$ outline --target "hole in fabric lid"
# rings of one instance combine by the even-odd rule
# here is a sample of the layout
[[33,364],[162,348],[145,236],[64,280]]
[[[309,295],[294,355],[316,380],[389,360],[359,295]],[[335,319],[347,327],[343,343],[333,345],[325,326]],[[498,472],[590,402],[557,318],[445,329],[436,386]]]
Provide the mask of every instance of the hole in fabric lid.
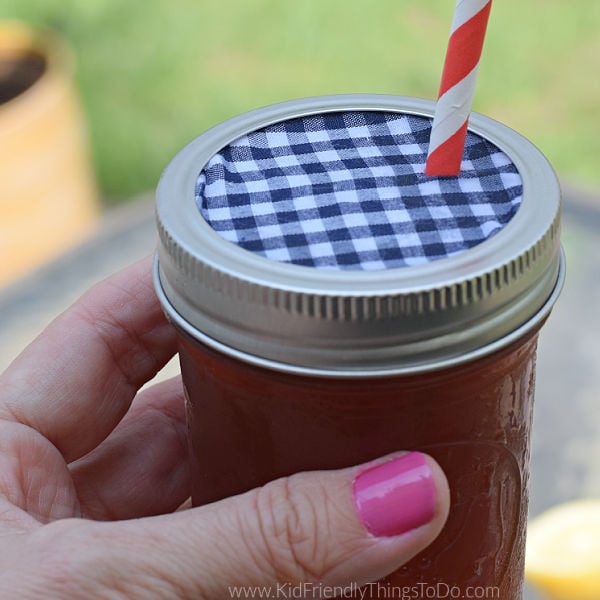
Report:
[[522,201],[522,183],[518,171],[508,156],[486,139],[469,132],[460,175],[456,177],[430,178],[424,174],[431,124],[430,118],[394,113],[364,111],[328,113],[293,119],[272,125],[239,138],[213,156],[198,176],[196,188],[196,202],[205,220],[223,238],[247,250],[276,261],[325,269],[378,270],[422,264],[452,256],[469,249],[498,233],[516,213]]

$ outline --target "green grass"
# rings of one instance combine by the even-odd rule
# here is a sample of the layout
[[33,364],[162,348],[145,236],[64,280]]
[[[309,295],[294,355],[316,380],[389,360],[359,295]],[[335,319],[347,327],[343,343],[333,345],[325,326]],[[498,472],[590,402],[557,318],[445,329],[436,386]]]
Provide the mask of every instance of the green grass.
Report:
[[[16,0],[0,0],[0,17],[17,17],[59,30],[75,49],[78,63],[78,80],[86,109],[98,175],[105,196],[116,200],[154,187],[162,169],[177,150],[203,130],[228,117],[259,106],[291,98],[327,93],[368,92],[435,97],[455,0]],[[561,176],[594,186],[600,185],[600,137],[599,132],[600,85],[600,4],[599,0],[496,0],[493,7],[473,108],[517,129],[543,149]]]

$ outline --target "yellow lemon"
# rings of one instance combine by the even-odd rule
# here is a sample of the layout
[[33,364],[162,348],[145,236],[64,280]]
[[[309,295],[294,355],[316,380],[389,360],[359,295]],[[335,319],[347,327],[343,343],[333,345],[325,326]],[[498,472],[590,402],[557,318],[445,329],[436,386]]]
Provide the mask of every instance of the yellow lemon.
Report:
[[528,528],[525,567],[526,578],[540,591],[555,600],[600,600],[600,499],[586,499],[566,503],[550,509],[532,520]]

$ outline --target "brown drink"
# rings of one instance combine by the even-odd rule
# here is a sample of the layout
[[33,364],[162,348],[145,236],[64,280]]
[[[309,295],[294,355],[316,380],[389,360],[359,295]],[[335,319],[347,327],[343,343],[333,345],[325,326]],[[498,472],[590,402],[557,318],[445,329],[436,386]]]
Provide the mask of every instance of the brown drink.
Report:
[[[383,220],[376,202],[407,181],[425,193],[437,189],[403,158],[393,157],[393,140],[415,152],[423,118],[434,111],[431,103],[396,97],[352,96],[310,99],[271,107],[229,121],[198,138],[173,161],[159,185],[157,214],[161,235],[156,272],[157,291],[169,316],[180,330],[180,357],[188,404],[194,504],[208,503],[298,471],[349,466],[401,449],[426,451],[440,463],[450,482],[452,502],[448,523],[435,543],[382,583],[395,586],[443,585],[440,590],[494,587],[502,600],[517,600],[521,596],[531,422],[537,333],[558,294],[563,274],[558,235],[560,192],[549,164],[526,140],[495,122],[476,115],[470,123],[482,140],[492,140],[495,170],[434,183],[442,189],[434,199],[418,199],[412,193],[393,201]],[[233,142],[231,155],[253,182],[262,168],[277,182],[267,192],[261,179],[247,195],[238,193],[226,154],[213,157]],[[297,170],[296,158],[268,147],[292,135],[303,157],[312,151],[304,138],[313,143],[317,157]],[[497,201],[481,187],[498,188],[500,180],[519,193]],[[311,194],[351,206],[344,215],[313,202]],[[345,126],[359,137],[357,160],[346,154]],[[375,157],[361,113],[386,149]],[[253,154],[237,139],[254,130],[260,131]],[[314,113],[334,115],[325,120],[335,133],[315,130]],[[357,242],[349,252],[340,223],[347,225],[346,234],[378,239]],[[353,190],[338,175],[354,169],[361,174]],[[412,241],[399,255],[389,244],[389,236]],[[483,151],[474,140],[469,161],[479,164]],[[464,206],[461,189],[467,197],[475,189],[475,207]],[[273,220],[268,204],[288,207]],[[416,115],[408,128],[393,115]],[[311,225],[297,230],[293,212]],[[343,166],[331,154],[331,148],[341,148]],[[352,199],[364,204],[359,215],[353,213]],[[211,192],[222,188],[232,204],[224,206],[223,196]],[[248,214],[242,204],[258,198]],[[388,172],[391,163],[402,174]],[[493,232],[488,223],[501,221]],[[270,159],[282,161],[273,170]],[[287,132],[279,122],[291,123]]]

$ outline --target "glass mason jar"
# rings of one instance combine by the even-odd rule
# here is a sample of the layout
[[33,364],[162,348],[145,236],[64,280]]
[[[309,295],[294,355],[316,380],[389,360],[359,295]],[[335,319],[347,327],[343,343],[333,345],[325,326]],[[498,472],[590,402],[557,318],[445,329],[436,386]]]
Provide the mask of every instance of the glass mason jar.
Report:
[[180,358],[186,395],[193,478],[193,503],[199,505],[239,493],[294,472],[350,466],[398,450],[421,450],[435,457],[447,474],[451,492],[450,517],[439,539],[385,581],[391,585],[496,586],[503,600],[521,599],[528,492],[529,449],[537,336],[561,289],[565,269],[560,244],[560,188],[550,164],[530,142],[498,122],[473,113],[460,177],[427,179],[423,173],[426,141],[435,105],[429,101],[394,96],[350,95],[303,99],[259,109],[224,122],[195,139],[175,157],[162,176],[157,193],[158,248],[154,281],[164,309],[180,334]]

